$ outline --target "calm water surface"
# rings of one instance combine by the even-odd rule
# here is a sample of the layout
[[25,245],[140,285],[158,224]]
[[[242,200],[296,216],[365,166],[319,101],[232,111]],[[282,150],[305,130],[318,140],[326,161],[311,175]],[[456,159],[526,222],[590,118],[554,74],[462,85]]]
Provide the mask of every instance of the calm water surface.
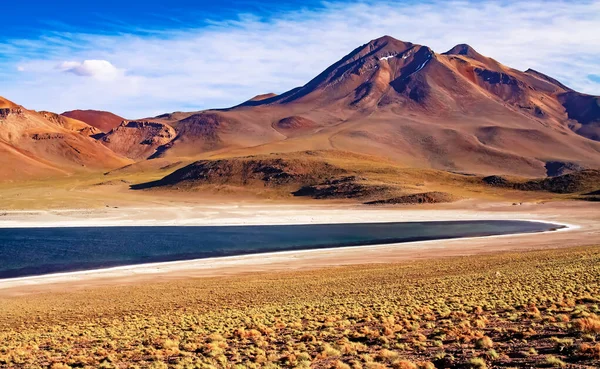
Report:
[[423,222],[293,225],[245,226],[193,226],[121,227],[26,228],[0,228],[0,278],[7,278],[110,267],[164,261],[171,261],[269,252],[408,242],[413,241],[538,232],[561,228],[557,225],[537,222],[513,221],[454,221],[450,222]]

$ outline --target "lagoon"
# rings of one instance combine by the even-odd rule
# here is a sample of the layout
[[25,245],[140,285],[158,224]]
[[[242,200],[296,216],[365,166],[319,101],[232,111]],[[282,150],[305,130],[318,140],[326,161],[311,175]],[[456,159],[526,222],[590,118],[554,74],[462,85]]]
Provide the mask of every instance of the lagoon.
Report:
[[273,252],[384,244],[399,244],[416,241],[540,232],[562,228],[555,224],[527,221],[499,220],[484,220],[480,221],[448,221],[285,225],[219,226],[148,226],[100,227],[20,228],[0,228],[0,279],[97,269],[119,266]]

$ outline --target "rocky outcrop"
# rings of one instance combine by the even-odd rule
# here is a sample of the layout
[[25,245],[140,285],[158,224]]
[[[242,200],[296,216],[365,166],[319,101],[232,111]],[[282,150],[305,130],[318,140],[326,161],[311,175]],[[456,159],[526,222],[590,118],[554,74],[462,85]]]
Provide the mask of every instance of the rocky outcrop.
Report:
[[575,132],[583,136],[596,141],[600,141],[600,97],[583,94],[573,91],[569,91],[559,96],[559,100],[563,105],[568,116],[572,121],[569,127]]
[[22,115],[23,113],[23,108],[21,107],[18,107],[14,108],[0,108],[0,119],[5,119],[9,117],[11,115]]
[[545,167],[547,172],[547,176],[552,177],[560,176],[566,174],[582,171],[587,169],[576,163],[556,161],[550,161],[545,163]]
[[104,136],[100,138],[100,142],[115,152],[130,159],[139,160],[145,159],[153,155],[158,148],[171,142],[177,135],[174,129],[170,126],[164,123],[148,121],[123,121],[119,126],[113,129]]
[[296,196],[311,197],[317,199],[330,199],[353,198],[362,198],[380,195],[388,190],[388,187],[384,186],[379,186],[361,183],[361,179],[355,176],[345,176],[345,177],[330,179],[316,185],[305,186],[294,192],[293,195]]
[[382,200],[371,201],[364,203],[371,205],[399,204],[426,204],[445,203],[452,202],[456,200],[455,196],[448,193],[442,192],[432,191],[434,192],[429,192],[413,194]]
[[59,133],[37,133],[30,135],[31,139],[38,141],[43,140],[51,140],[64,139],[66,135]]
[[600,181],[600,170],[583,170],[558,176],[531,180],[523,182],[512,181],[500,176],[489,176],[483,178],[483,182],[491,186],[517,190],[526,191],[541,191],[564,194],[581,193],[596,190]]

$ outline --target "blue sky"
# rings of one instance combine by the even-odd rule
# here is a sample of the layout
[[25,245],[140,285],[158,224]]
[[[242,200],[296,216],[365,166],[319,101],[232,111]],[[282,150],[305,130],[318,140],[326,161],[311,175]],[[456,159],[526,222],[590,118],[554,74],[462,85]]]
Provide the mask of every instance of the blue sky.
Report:
[[263,16],[270,16],[283,11],[296,11],[300,9],[317,9],[322,6],[323,2],[310,0],[248,1],[240,0],[236,1],[152,0],[106,0],[100,1],[48,0],[29,0],[10,4],[10,16],[3,17],[1,38],[22,38],[35,37],[45,31],[59,30],[73,32],[113,33],[128,32],[137,27],[139,33],[145,29],[151,31],[191,26],[202,26],[211,21],[223,19],[235,19],[241,14],[253,14]]
[[434,0],[405,2],[381,0],[355,1],[206,1],[106,0],[97,2],[56,0],[16,2],[6,7],[0,32],[0,95],[32,109],[60,112],[78,108],[92,108],[112,111],[129,118],[150,116],[166,112],[231,106],[258,94],[269,92],[280,93],[304,83],[356,47],[374,38],[387,34],[402,40],[428,45],[439,53],[459,43],[469,43],[480,52],[518,69],[533,68],[550,75],[583,92],[600,95],[600,0],[571,2],[551,0],[524,2],[506,0],[492,1],[456,1]]

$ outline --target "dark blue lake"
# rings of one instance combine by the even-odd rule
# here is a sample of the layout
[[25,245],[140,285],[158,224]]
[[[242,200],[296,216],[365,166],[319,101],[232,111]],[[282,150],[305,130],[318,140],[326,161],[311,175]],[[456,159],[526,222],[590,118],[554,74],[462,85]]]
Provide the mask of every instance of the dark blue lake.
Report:
[[335,224],[244,226],[193,226],[113,227],[35,228],[0,228],[0,278],[9,278],[61,272],[76,271],[135,264],[270,252],[409,242],[413,241],[538,232],[561,228],[554,224],[520,221],[454,221],[450,222],[422,222]]

